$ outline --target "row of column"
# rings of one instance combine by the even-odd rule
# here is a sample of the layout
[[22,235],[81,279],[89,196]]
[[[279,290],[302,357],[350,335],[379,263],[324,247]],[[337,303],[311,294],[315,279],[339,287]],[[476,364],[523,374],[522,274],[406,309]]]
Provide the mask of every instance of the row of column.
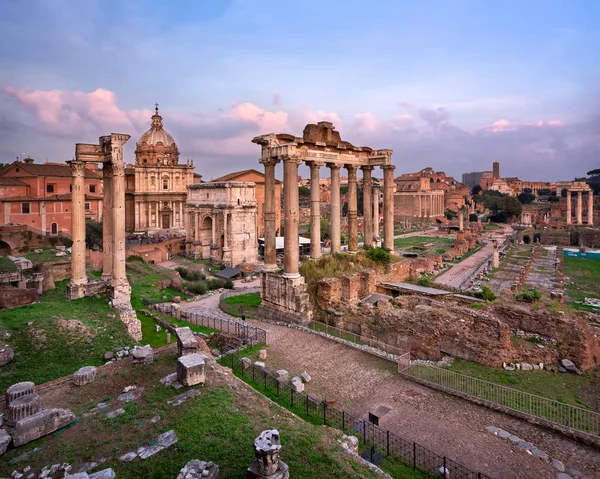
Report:
[[[135,201],[135,230],[142,230],[148,228],[162,228],[160,213],[163,201]],[[172,211],[172,219],[170,227],[174,228],[183,226],[182,221],[184,213],[184,202],[167,200]],[[155,216],[153,221],[151,216],[154,212]]]
[[[583,224],[582,215],[582,195],[583,191],[578,189],[577,194],[577,205],[576,214],[577,224]],[[593,191],[588,191],[588,209],[587,224],[593,224]],[[571,190],[567,189],[567,211],[566,220],[567,224],[572,224]]]
[[435,217],[444,215],[444,198],[443,194],[421,193],[417,193],[416,204],[416,212],[415,216],[420,217]]
[[[284,158],[284,191],[285,195],[284,216],[285,231],[284,236],[284,276],[290,278],[299,277],[299,238],[298,167],[302,160],[295,158]],[[275,167],[279,160],[272,159],[263,161],[265,168],[265,236],[265,272],[277,271],[276,258],[276,242]],[[311,258],[318,259],[321,255],[319,170],[324,163],[311,161],[307,162],[311,171],[311,212],[310,223],[311,245]],[[330,223],[331,253],[341,252],[341,229],[340,166],[332,163],[326,163],[330,170],[331,186],[331,210]],[[372,166],[362,166],[363,174],[363,203],[364,237],[365,246],[369,247],[373,246],[373,216],[371,208],[371,201],[375,204],[375,211],[377,230],[379,225],[378,194],[375,202],[372,198]],[[344,165],[348,172],[348,211],[349,253],[355,253],[358,249],[357,200],[357,165]],[[384,174],[384,247],[393,250],[393,217],[394,165],[382,166]]]

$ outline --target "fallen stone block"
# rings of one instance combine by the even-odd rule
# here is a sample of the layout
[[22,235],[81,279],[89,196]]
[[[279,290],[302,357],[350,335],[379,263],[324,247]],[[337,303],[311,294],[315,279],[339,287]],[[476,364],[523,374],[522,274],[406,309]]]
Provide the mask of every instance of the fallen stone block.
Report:
[[85,472],[80,472],[82,473],[69,474],[67,474],[63,477],[70,479],[89,479],[89,475]]
[[303,382],[301,380],[297,381],[294,381],[297,377],[293,379],[292,378],[291,386],[293,391],[296,392],[303,392],[305,387]]
[[191,386],[205,383],[205,355],[195,353],[183,356],[180,357],[177,362],[177,378],[179,382],[185,386]]
[[565,472],[565,470],[566,470],[564,465],[560,460],[556,459],[552,459],[551,464],[558,472]]
[[267,351],[264,349],[263,349],[259,351],[259,358],[261,361],[266,360],[267,356]]
[[41,411],[41,402],[39,396],[36,394],[30,394],[18,397],[12,401],[8,407],[7,415],[8,417],[7,422],[8,426],[15,426],[17,422]]
[[114,418],[121,415],[125,414],[126,411],[122,408],[119,408],[114,411],[108,412],[106,415],[107,418],[110,419]]
[[134,364],[141,364],[146,365],[152,363],[154,358],[154,354],[152,349],[150,345],[147,345],[142,347],[136,346],[131,353],[132,358]]
[[162,446],[156,445],[152,445],[154,446],[143,446],[137,449],[136,453],[140,458],[140,459],[144,460],[150,457],[164,449]]
[[181,328],[176,328],[175,333],[177,338],[178,352],[179,356],[184,356],[190,354],[200,353],[201,351],[199,343],[196,337],[189,327],[183,327]]
[[96,376],[97,368],[93,366],[86,366],[81,368],[73,374],[73,381],[75,385],[82,386],[90,383],[94,380]]
[[43,410],[31,416],[17,422],[11,434],[14,446],[18,447],[31,441],[51,433],[74,422],[76,418],[72,411],[65,409],[56,409]]
[[138,388],[135,386],[129,386],[123,390],[122,394],[118,396],[118,400],[125,403],[137,400],[141,395],[144,389],[143,387]]
[[163,433],[159,436],[157,440],[157,444],[165,448],[169,447],[174,444],[178,442],[178,438],[175,431],[174,430],[170,430],[164,433]]
[[543,451],[542,451],[537,448],[532,448],[531,451],[533,455],[542,459],[547,460],[548,458],[548,454]]
[[577,368],[573,362],[567,359],[560,359],[560,364],[567,372],[577,374],[582,374],[580,370]]
[[21,396],[35,393],[34,392],[34,387],[35,387],[33,382],[20,382],[13,385],[8,388],[5,394],[6,405],[7,407],[10,405],[11,401]]
[[521,363],[521,369],[525,371],[533,370],[533,366],[531,364],[527,363]]
[[0,429],[0,456],[4,454],[9,446],[12,439],[8,433],[5,429]]
[[260,361],[257,361],[253,364],[257,367],[264,369],[265,367],[265,363]]
[[311,377],[306,371],[301,374],[301,379],[306,383],[310,382],[311,381]]
[[283,370],[277,370],[275,373],[276,378],[279,380],[287,380],[289,375],[288,371],[281,369]]
[[130,462],[134,460],[137,456],[137,453],[132,451],[132,452],[127,453],[119,457],[119,461],[124,462]]
[[0,349],[0,366],[4,366],[10,362],[14,359],[14,350],[8,345],[6,345]]
[[242,357],[240,361],[244,369],[248,369],[252,364],[252,360],[246,357]]
[[90,462],[92,463],[86,463],[81,466],[78,472],[87,472],[93,469],[99,465],[95,462]]
[[111,351],[104,353],[104,360],[107,361],[111,360],[114,356],[114,353]]
[[165,377],[160,380],[160,383],[166,385],[164,386],[168,386],[172,385],[173,382],[177,381],[177,373],[175,372],[176,373],[172,373]]
[[110,468],[108,468],[101,471],[94,473],[89,476],[89,479],[113,479],[116,477],[115,472]]
[[189,390],[182,394],[180,394],[167,401],[169,405],[173,406],[177,406],[181,404],[190,398],[200,396],[201,392],[195,389],[191,389],[193,390]]
[[197,460],[191,460],[181,469],[176,479],[219,479],[220,475],[219,466],[210,461],[208,462]]

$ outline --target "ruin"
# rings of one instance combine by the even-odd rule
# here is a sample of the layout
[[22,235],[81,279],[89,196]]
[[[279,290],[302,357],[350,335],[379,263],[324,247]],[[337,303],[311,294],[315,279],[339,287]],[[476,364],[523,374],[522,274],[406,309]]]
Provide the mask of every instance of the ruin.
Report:
[[280,458],[281,449],[279,432],[276,430],[265,430],[254,440],[254,450],[256,459],[247,470],[247,479],[261,479],[265,478],[278,479],[289,479],[289,468]]
[[[68,301],[107,291],[113,306],[118,309],[120,319],[125,323],[128,333],[136,340],[142,340],[141,325],[131,305],[131,288],[126,277],[125,248],[125,165],[123,157],[123,145],[130,139],[128,134],[113,134],[100,137],[99,144],[76,144],[75,159],[69,162],[72,173],[72,233],[71,280],[67,287],[67,297]],[[102,163],[104,192],[103,211],[103,253],[102,276],[100,280],[88,282],[86,271],[85,188],[86,165],[90,163]]]
[[561,182],[557,184],[558,188],[566,189],[566,206],[567,204],[566,221],[567,225],[573,224],[572,211],[572,198],[571,194],[575,192],[577,193],[576,216],[576,224],[579,225],[583,224],[583,202],[582,198],[585,191],[589,194],[588,201],[587,224],[593,225],[593,191],[586,182]]
[[[260,313],[263,317],[304,324],[312,319],[312,310],[304,279],[299,272],[299,238],[298,231],[299,209],[298,186],[298,166],[304,162],[311,168],[311,184],[319,185],[319,170],[324,164],[330,169],[331,183],[331,216],[330,221],[331,251],[338,254],[341,250],[340,229],[340,170],[345,167],[348,172],[348,213],[349,254],[358,252],[357,196],[357,169],[362,169],[364,192],[363,212],[365,247],[371,247],[374,243],[373,217],[371,208],[373,187],[372,171],[375,166],[379,166],[384,170],[383,207],[384,236],[383,247],[393,251],[394,217],[394,167],[391,163],[392,149],[375,150],[369,147],[357,147],[343,140],[330,122],[306,125],[302,137],[281,133],[273,133],[255,137],[252,142],[261,146],[260,162],[265,168],[265,239],[264,272],[262,276]],[[276,241],[275,166],[283,161],[285,206],[284,239],[285,248],[283,274],[277,274],[276,253]],[[318,188],[312,188],[311,199],[310,233],[311,237],[311,259],[320,258],[320,200]]]

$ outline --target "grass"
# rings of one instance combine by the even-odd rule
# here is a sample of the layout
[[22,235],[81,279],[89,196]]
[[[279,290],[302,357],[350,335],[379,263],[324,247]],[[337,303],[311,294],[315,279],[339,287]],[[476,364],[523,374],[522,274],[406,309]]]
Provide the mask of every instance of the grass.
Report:
[[258,307],[261,303],[261,298],[260,293],[250,293],[242,295],[228,297],[223,299],[223,303],[227,304],[226,312],[231,315],[237,317],[242,317],[242,313],[246,316],[252,316],[257,313]]
[[[564,273],[570,280],[565,282],[565,286],[568,297],[572,300],[571,304],[574,308],[591,311],[592,307],[583,305],[583,301],[585,297],[600,298],[600,261],[591,259],[564,257]],[[572,280],[576,284],[569,284]]]
[[460,260],[456,259],[452,260],[451,263],[459,263],[466,259],[478,251],[486,245],[482,242],[478,244],[473,248],[469,250],[464,254],[462,255]]
[[586,408],[593,409],[593,405],[584,403],[580,395],[581,389],[589,386],[591,377],[589,374],[578,375],[570,374],[556,374],[549,371],[505,371],[504,369],[487,366],[477,363],[456,358],[452,365],[446,369],[480,379],[554,400],[563,403]]
[[67,280],[56,284],[56,289],[43,295],[38,304],[32,304],[6,310],[0,312],[0,323],[3,329],[11,335],[8,341],[15,351],[15,359],[3,368],[0,377],[0,390],[4,390],[10,385],[20,381],[32,381],[39,384],[70,374],[82,366],[104,364],[103,355],[118,346],[132,346],[134,341],[127,335],[125,327],[116,315],[116,310],[110,307],[105,296],[83,298],[69,303],[65,300],[65,291]]
[[[163,346],[167,344],[166,336],[167,330],[164,328],[157,332],[155,328],[157,324],[151,317],[137,311],[137,316],[141,323],[142,329],[142,344],[149,344],[154,349]],[[173,337],[171,341],[175,340]]]
[[[71,255],[67,253],[67,255],[60,257],[56,257],[54,253],[50,253],[51,248],[56,250],[56,247],[47,247],[43,248],[34,248],[28,253],[24,256],[35,264],[38,263],[55,262],[70,261]],[[40,254],[33,253],[33,249],[40,249],[44,252]]]
[[[92,472],[111,466],[119,479],[159,479],[176,477],[180,469],[191,459],[210,460],[218,464],[222,479],[245,478],[247,468],[254,460],[253,441],[264,429],[277,428],[281,435],[281,459],[287,463],[294,478],[307,479],[316,476],[326,479],[355,476],[374,479],[378,476],[366,467],[352,461],[334,440],[332,433],[324,428],[314,426],[288,414],[276,405],[264,400],[254,392],[239,387],[234,388],[220,375],[208,371],[206,385],[194,387],[201,390],[201,396],[176,407],[169,407],[165,401],[181,392],[160,384],[159,379],[173,370],[176,357],[173,352],[159,357],[151,366],[129,367],[106,376],[101,375],[83,391],[65,395],[65,406],[75,410],[91,408],[99,401],[111,401],[111,409],[117,407],[115,398],[123,384],[136,384],[145,388],[141,400],[125,406],[126,414],[110,420],[101,414],[81,420],[79,424],[58,434],[50,435],[24,447],[28,451],[37,446],[42,449],[26,462],[36,472],[44,465],[60,462],[72,463],[75,471],[84,463],[104,457],[110,458]],[[115,458],[141,445],[155,440],[158,435],[171,429],[176,431],[179,442],[145,460],[137,459],[130,463],[120,462]],[[9,460],[23,452],[22,448],[8,452],[0,465],[0,475],[8,477],[15,466],[9,464]],[[162,419],[156,424],[143,424],[144,420],[153,417],[158,412]]]
[[448,245],[449,247],[452,243],[452,240],[450,238],[440,237],[418,236],[413,236],[411,237],[403,238],[399,238],[394,240],[394,247],[399,249],[404,248],[418,247],[425,243],[433,243],[433,247],[428,247],[429,250],[434,247],[438,249],[441,246]]

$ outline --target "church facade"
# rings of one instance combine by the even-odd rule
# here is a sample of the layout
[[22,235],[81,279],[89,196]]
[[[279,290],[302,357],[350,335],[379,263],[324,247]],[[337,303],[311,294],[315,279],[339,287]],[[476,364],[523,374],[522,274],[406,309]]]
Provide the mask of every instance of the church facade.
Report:
[[136,145],[134,166],[126,168],[126,230],[130,232],[159,233],[185,232],[186,224],[185,206],[187,197],[187,185],[200,181],[200,176],[194,174],[193,162],[189,160],[184,164],[179,164],[179,151],[173,138],[163,127],[162,118],[159,114],[157,105],[150,129],[143,134]]

